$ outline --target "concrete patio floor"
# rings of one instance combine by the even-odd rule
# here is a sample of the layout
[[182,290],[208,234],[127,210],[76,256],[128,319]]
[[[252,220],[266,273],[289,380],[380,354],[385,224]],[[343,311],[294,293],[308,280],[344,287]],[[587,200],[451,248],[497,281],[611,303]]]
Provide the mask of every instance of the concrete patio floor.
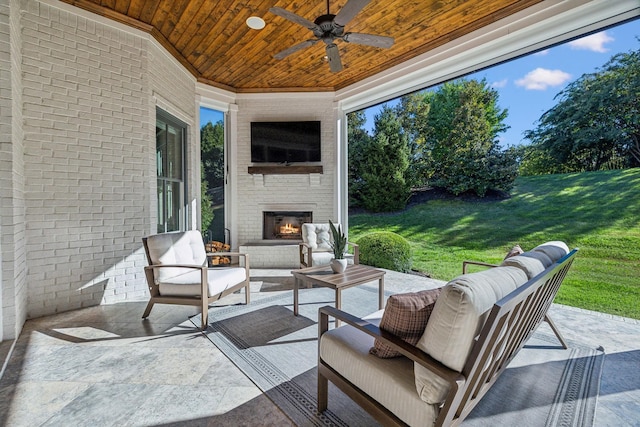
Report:
[[[6,361],[0,384],[0,426],[150,426],[165,425],[210,426],[292,426],[290,420],[187,319],[198,311],[191,307],[156,305],[147,321],[140,318],[147,302],[128,302],[93,307],[27,321],[18,341],[0,343],[0,361]],[[550,314],[566,339],[594,347],[603,346],[606,354],[596,415],[596,426],[640,426],[640,321],[553,304]],[[385,288],[393,293],[436,287],[442,283],[426,278],[389,271],[385,278]],[[252,269],[252,292],[257,298],[262,290],[260,278],[290,276],[289,270],[260,270]],[[233,295],[223,299],[222,304],[241,303],[244,296]],[[292,292],[285,288],[268,292]]]

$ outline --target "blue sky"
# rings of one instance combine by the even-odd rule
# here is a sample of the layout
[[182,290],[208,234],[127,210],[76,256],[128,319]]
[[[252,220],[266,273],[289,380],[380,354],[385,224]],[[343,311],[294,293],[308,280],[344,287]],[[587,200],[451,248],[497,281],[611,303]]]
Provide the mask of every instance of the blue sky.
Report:
[[[571,82],[586,73],[591,73],[602,67],[614,54],[640,49],[640,42],[635,38],[640,37],[640,20],[635,20],[586,37],[487,69],[467,76],[467,78],[484,79],[499,92],[499,106],[508,110],[506,122],[510,129],[500,135],[501,145],[505,147],[529,142],[523,139],[523,132],[535,128],[536,120],[546,111],[555,105],[554,97]],[[366,128],[370,131],[373,126],[374,116],[379,113],[381,105],[365,109],[367,120]],[[392,105],[398,101],[388,101]]]
[[[483,78],[498,91],[500,108],[507,108],[509,113],[506,122],[511,128],[500,135],[501,145],[505,147],[527,142],[522,136],[524,131],[535,128],[535,122],[543,113],[555,105],[554,97],[571,82],[586,73],[591,73],[602,67],[614,54],[639,49],[640,43],[637,39],[640,35],[640,20],[636,20],[580,39],[467,76],[479,80]],[[214,123],[222,119],[222,113],[204,108],[201,111],[201,126],[210,121]],[[380,111],[381,105],[365,109],[367,120],[366,128],[371,131],[375,115]],[[398,101],[389,101],[393,106]]]

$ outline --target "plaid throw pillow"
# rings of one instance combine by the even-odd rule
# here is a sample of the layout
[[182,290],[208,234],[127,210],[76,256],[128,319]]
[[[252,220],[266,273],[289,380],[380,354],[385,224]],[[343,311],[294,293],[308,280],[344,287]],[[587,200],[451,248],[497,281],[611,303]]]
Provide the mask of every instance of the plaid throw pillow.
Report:
[[[412,345],[416,345],[420,338],[423,334],[441,288],[412,293],[398,294],[390,296],[388,300],[379,326],[380,328],[397,336]],[[376,339],[370,353],[381,358],[390,358],[400,356],[402,354],[395,350],[381,341]]]

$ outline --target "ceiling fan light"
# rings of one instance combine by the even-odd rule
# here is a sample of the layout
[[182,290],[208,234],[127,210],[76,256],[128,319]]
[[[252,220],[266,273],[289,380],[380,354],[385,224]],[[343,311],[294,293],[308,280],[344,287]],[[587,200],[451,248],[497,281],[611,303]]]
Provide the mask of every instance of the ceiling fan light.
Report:
[[256,16],[252,16],[248,18],[247,17],[246,23],[249,28],[256,30],[260,30],[264,28],[266,24],[265,25],[265,21],[261,18]]

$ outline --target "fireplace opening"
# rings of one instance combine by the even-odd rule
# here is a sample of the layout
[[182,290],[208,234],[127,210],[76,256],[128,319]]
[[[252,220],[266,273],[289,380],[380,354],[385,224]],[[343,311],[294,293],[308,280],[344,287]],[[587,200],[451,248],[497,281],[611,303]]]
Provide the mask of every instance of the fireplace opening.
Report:
[[265,211],[263,214],[263,239],[268,240],[302,240],[301,228],[302,224],[312,222],[312,212],[306,211]]

